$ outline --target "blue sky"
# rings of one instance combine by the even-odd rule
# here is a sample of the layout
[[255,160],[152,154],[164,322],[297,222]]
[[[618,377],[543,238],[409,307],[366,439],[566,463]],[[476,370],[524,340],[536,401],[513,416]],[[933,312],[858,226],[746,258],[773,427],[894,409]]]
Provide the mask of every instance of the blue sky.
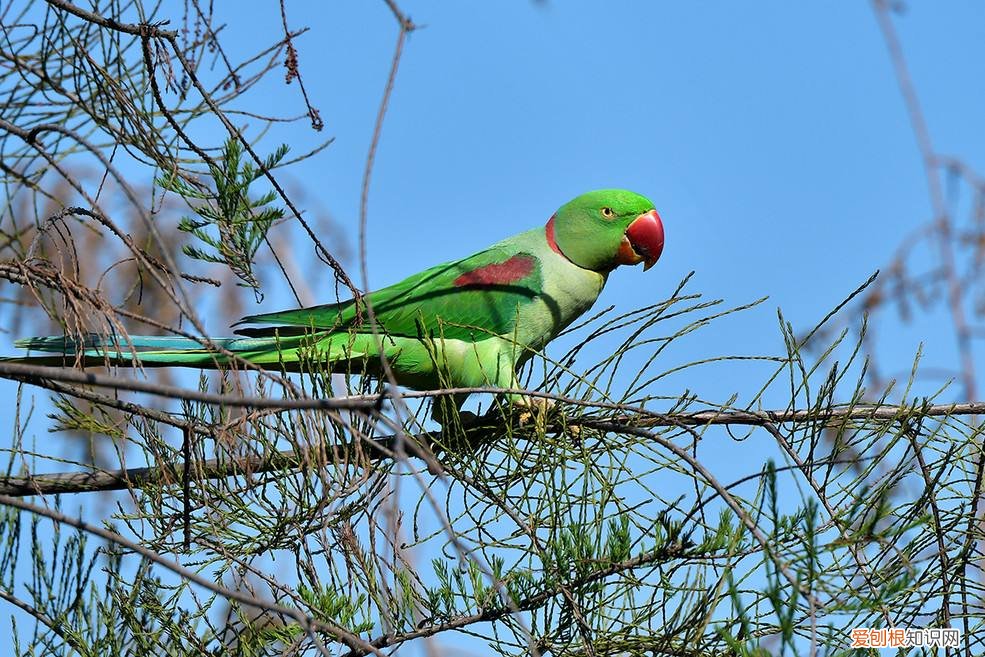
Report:
[[[661,262],[649,273],[628,269],[614,273],[601,300],[625,310],[663,299],[687,271],[697,271],[692,289],[736,304],[769,295],[768,303],[719,332],[714,329],[687,354],[774,352],[782,346],[774,317],[778,305],[798,329],[809,327],[892,256],[902,238],[931,217],[921,160],[873,12],[867,3],[628,3],[553,2],[453,3],[405,2],[400,5],[422,28],[408,38],[377,159],[369,208],[369,288],[381,287],[432,264],[468,254],[504,237],[544,222],[558,205],[588,189],[619,185],[652,197],[667,226],[667,245]],[[299,183],[334,215],[339,234],[354,245],[362,168],[397,29],[383,2],[345,2],[289,5],[290,25],[314,28],[297,41],[302,74],[334,144],[292,171]],[[981,84],[985,45],[977,38],[982,9],[970,1],[942,6],[914,2],[896,21],[937,150],[961,156],[972,166],[985,167],[985,96]],[[930,361],[953,362],[953,345],[941,308],[924,323],[881,331],[880,348],[906,372],[921,340]],[[304,111],[298,94],[271,77],[271,92],[251,98],[284,115]],[[302,122],[270,135],[269,148],[283,139],[301,153],[319,138]],[[257,12],[252,27],[238,22],[228,28],[227,39],[251,47],[250,29],[266,34],[275,15]],[[710,382],[721,395],[740,389],[746,380],[742,374]],[[324,287],[313,284],[316,301],[333,295],[326,274]],[[269,294],[264,309],[283,307],[284,298]]]

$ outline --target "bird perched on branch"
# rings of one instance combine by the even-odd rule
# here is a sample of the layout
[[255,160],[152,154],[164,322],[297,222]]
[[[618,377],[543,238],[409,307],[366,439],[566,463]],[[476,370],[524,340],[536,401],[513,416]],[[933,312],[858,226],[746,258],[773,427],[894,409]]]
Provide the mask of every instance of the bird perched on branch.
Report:
[[[237,337],[209,338],[219,351],[191,338],[159,336],[115,336],[87,335],[80,339],[67,336],[34,337],[17,341],[18,347],[47,354],[15,359],[21,362],[60,365],[80,361],[87,365],[222,367],[237,358],[272,369],[325,370],[383,377],[382,355],[398,384],[419,390],[488,386],[517,389],[517,369],[595,303],[611,271],[618,266],[643,264],[646,271],[658,260],[664,245],[664,228],[651,200],[626,190],[602,190],[586,193],[565,204],[543,225],[509,238],[471,256],[431,268],[356,300],[245,317],[238,324],[256,325],[236,331]],[[457,395],[453,401],[458,408],[467,395]],[[514,395],[510,401],[523,403],[525,398]]]

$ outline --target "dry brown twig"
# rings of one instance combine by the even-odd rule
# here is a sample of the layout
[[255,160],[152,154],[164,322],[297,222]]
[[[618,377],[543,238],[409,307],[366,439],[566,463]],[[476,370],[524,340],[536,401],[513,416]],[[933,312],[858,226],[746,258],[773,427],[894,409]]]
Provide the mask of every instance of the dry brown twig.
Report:
[[[884,388],[858,383],[845,398],[847,365],[824,372],[785,331],[788,353],[757,359],[736,355],[734,362],[775,365],[764,390],[782,373],[790,376],[790,406],[774,410],[698,401],[692,391],[667,396],[667,377],[691,370],[695,382],[721,358],[658,369],[670,346],[728,314],[680,290],[663,303],[614,318],[610,313],[586,322],[587,337],[563,358],[535,357],[545,384],[524,394],[555,400],[556,415],[523,426],[497,405],[480,424],[427,432],[409,404],[454,394],[503,392],[484,388],[411,393],[348,378],[346,395],[336,395],[328,372],[223,372],[193,388],[133,374],[0,363],[0,376],[57,394],[53,425],[86,437],[87,445],[111,445],[108,459],[64,458],[32,448],[23,428],[31,399],[20,387],[8,472],[0,478],[0,534],[17,510],[90,533],[179,576],[179,592],[162,595],[149,577],[128,577],[125,588],[144,596],[113,611],[113,627],[128,627],[127,610],[158,599],[160,650],[190,644],[205,652],[387,652],[417,640],[456,632],[485,633],[505,652],[598,655],[615,652],[706,656],[796,635],[812,647],[839,641],[842,618],[861,624],[963,619],[968,652],[974,640],[981,527],[976,521],[982,482],[976,418],[985,403],[862,402]],[[93,12],[64,0],[49,0],[51,21],[37,35],[44,56],[32,57],[26,36],[0,58],[65,102],[42,105],[29,84],[10,96],[32,111],[4,113],[3,180],[42,202],[42,212],[10,201],[2,227],[0,276],[25,304],[32,294],[76,335],[94,329],[122,334],[124,320],[143,323],[163,334],[203,336],[187,291],[202,281],[230,282],[209,272],[179,272],[172,257],[179,240],[165,230],[165,206],[143,207],[148,194],[123,176],[122,157],[154,167],[204,190],[203,176],[220,151],[193,138],[203,116],[219,132],[243,142],[245,157],[263,167],[251,137],[281,119],[228,109],[275,69],[298,83],[301,119],[319,126],[320,116],[303,84],[302,29],[290,29],[285,1],[272,42],[241,63],[231,60],[211,5],[186,3],[185,30],[171,31],[152,14],[144,25],[124,18],[133,5],[106,4]],[[962,271],[957,223],[935,203],[934,223],[914,240],[935,238],[944,267],[929,277],[950,306],[959,342],[975,334],[974,319],[961,304],[975,268]],[[374,163],[406,37],[416,26],[394,0],[385,0],[398,32],[363,171],[358,229],[365,234]],[[15,497],[98,491],[125,490],[110,531]],[[729,484],[709,465],[708,450],[740,452],[752,435],[787,464],[746,473]],[[897,68],[919,136],[931,194],[943,198],[936,174],[942,166],[981,188],[981,179],[959,161],[935,154],[903,68]],[[74,616],[49,605],[64,596],[20,590],[0,594],[68,644]],[[270,169],[262,173],[340,286],[352,284]],[[194,591],[199,582],[229,605],[222,627]],[[582,346],[611,339],[617,344],[602,361],[581,368]],[[69,255],[73,248],[93,252],[113,244],[94,274]],[[124,278],[125,302],[102,294],[104,276]],[[863,302],[876,310],[892,295],[883,282]],[[93,182],[73,168],[81,159],[97,173]],[[163,310],[157,318],[145,318],[139,299]],[[616,374],[641,362],[623,390]],[[59,179],[67,202],[38,171]],[[107,558],[108,581],[125,571]],[[360,263],[364,280],[369,266],[361,238]],[[113,68],[100,53],[121,53]],[[894,280],[911,282],[902,264]],[[792,613],[769,610],[777,599]],[[219,71],[202,66],[209,52]],[[283,620],[262,624],[263,611]]]

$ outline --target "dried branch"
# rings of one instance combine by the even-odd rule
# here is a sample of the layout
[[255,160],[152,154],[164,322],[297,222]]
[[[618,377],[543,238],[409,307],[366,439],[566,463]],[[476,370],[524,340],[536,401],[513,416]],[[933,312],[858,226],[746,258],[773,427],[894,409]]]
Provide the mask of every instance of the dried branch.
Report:
[[[370,460],[394,459],[398,442],[409,440],[428,451],[438,452],[459,439],[457,430],[443,432],[423,432],[409,436],[402,433],[368,439],[364,437],[349,443],[297,447],[267,456],[225,457],[197,462],[190,469],[184,462],[162,467],[144,467],[93,472],[74,472],[0,477],[0,495],[20,496],[139,489],[147,485],[168,485],[185,480],[178,472],[190,472],[196,480],[259,474],[306,467],[314,463],[347,463],[363,458]],[[938,417],[976,416],[985,413],[985,402],[918,406],[904,406],[888,404],[814,410],[782,410],[748,411],[708,410],[684,413],[627,413],[610,416],[604,421],[587,417],[545,424],[546,431],[570,430],[580,427],[612,431],[685,426],[750,426],[767,427],[779,424],[805,424],[828,426],[854,421],[869,422],[893,421],[903,423]],[[375,411],[385,396],[369,399],[362,397],[315,400],[280,400],[205,394],[194,391],[180,391],[181,398],[159,386],[149,386],[141,391],[209,403],[250,408],[326,410],[339,409]],[[503,430],[501,422],[490,424],[492,416],[467,427],[466,444],[475,445]],[[599,405],[551,394],[525,391],[529,395],[585,407],[618,408],[618,405]],[[475,388],[420,393],[406,392],[404,398],[459,394],[464,391],[491,392],[499,389]],[[108,386],[114,382],[103,379]]]

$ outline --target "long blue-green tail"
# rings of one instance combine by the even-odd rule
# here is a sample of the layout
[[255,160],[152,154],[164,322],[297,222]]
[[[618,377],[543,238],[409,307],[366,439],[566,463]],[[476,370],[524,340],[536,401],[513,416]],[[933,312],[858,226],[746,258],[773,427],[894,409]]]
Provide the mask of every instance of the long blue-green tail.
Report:
[[72,366],[78,363],[93,366],[106,365],[129,366],[181,366],[201,368],[215,368],[229,363],[231,359],[223,350],[251,362],[259,364],[292,363],[299,361],[299,352],[304,344],[309,348],[319,341],[312,336],[264,337],[226,337],[209,339],[219,349],[208,349],[200,342],[190,338],[167,336],[124,336],[89,334],[79,338],[64,336],[33,337],[15,341],[15,347],[43,354],[2,359],[8,361],[43,365]]

